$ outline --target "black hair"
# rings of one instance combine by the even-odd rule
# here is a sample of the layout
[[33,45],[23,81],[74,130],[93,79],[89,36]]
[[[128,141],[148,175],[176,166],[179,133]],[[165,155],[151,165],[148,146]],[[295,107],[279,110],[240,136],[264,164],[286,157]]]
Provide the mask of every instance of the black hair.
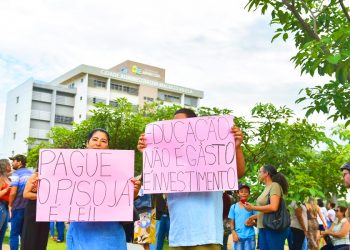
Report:
[[324,207],[324,203],[323,203],[322,199],[317,199],[318,206],[320,207]]
[[347,208],[343,206],[338,206],[338,208],[345,218],[346,214]]
[[187,118],[190,118],[197,117],[196,113],[191,109],[185,108],[180,108],[182,109],[178,109],[175,113],[174,115],[179,114],[185,114]]
[[274,166],[270,165],[264,165],[263,167],[264,171],[268,173],[270,176],[273,182],[277,182],[282,188],[284,194],[287,194],[288,190],[288,184],[287,180],[283,174],[278,172],[276,168]]
[[331,202],[329,202],[331,208],[334,209],[336,205],[335,203]]
[[90,140],[96,132],[101,132],[106,134],[108,141],[109,143],[110,139],[110,135],[109,134],[105,129],[101,128],[96,128],[94,129],[88,133],[87,138],[86,136],[86,141],[89,142]]

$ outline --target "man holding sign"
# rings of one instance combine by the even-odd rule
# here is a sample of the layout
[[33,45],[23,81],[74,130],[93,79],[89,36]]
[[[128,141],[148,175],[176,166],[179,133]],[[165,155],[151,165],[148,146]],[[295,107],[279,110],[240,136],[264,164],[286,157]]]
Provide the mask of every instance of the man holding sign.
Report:
[[170,226],[169,241],[170,249],[176,250],[189,249],[217,250],[221,249],[223,238],[223,226],[222,217],[223,209],[222,190],[229,189],[237,189],[237,179],[243,175],[245,170],[245,163],[241,145],[244,136],[239,129],[232,126],[233,117],[226,116],[219,116],[195,118],[196,114],[192,110],[184,108],[175,113],[174,120],[151,124],[147,126],[145,134],[139,137],[138,148],[143,154],[143,185],[146,193],[168,193],[168,203],[170,218]]

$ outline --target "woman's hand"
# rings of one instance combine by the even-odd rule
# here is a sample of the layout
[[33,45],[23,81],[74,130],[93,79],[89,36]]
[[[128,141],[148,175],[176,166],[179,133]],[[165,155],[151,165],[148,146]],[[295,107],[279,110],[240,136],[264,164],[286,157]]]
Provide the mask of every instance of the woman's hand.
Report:
[[243,135],[242,131],[237,127],[235,126],[231,128],[231,133],[233,133],[235,140],[235,142],[236,148],[241,146],[241,145],[243,141]]
[[253,217],[250,217],[246,220],[245,225],[250,227],[252,226],[255,226],[256,225],[256,221],[255,220]]
[[143,150],[147,147],[145,135],[144,133],[140,135],[137,146],[137,148],[142,154]]
[[245,202],[247,203],[243,204],[244,208],[248,210],[248,211],[252,211],[255,210],[253,205],[249,204],[251,203]]

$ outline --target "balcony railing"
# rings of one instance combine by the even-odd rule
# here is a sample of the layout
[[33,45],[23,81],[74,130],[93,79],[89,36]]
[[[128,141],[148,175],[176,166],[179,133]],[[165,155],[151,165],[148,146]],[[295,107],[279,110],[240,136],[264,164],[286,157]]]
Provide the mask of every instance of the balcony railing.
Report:
[[34,100],[40,101],[43,102],[47,102],[51,103],[52,95],[53,94],[39,92],[33,91],[32,98]]
[[50,121],[51,112],[44,111],[38,110],[32,110],[31,113],[31,119],[41,120]]

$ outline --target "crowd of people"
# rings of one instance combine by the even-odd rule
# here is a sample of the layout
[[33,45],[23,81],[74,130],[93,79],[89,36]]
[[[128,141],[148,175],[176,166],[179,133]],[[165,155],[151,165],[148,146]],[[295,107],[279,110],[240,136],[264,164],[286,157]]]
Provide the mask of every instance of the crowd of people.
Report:
[[[311,197],[305,202],[301,201],[293,201],[287,209],[285,202],[285,197],[288,192],[288,182],[284,175],[278,171],[274,166],[266,164],[259,169],[258,179],[264,186],[264,190],[255,201],[249,202],[251,194],[251,187],[241,183],[238,187],[236,202],[233,202],[232,193],[219,191],[205,192],[192,192],[161,194],[152,195],[150,204],[145,211],[149,212],[152,220],[152,209],[155,208],[155,230],[147,232],[155,237],[140,237],[144,240],[139,242],[145,249],[158,250],[163,249],[164,239],[168,238],[170,250],[226,250],[228,238],[232,238],[232,250],[252,250],[258,248],[262,250],[284,250],[287,238],[289,248],[294,250],[305,249],[341,250],[350,248],[349,234],[350,228],[349,213],[346,207],[338,206],[333,202],[327,202],[327,209],[324,205],[322,200]],[[2,243],[10,220],[11,221],[9,245],[11,250],[41,250],[46,249],[49,235],[59,243],[65,242],[68,250],[102,249],[107,250],[127,250],[127,242],[135,241],[133,227],[128,223],[114,222],[70,222],[68,228],[66,237],[64,237],[65,227],[65,222],[37,222],[35,218],[38,186],[38,171],[33,171],[26,167],[26,159],[24,155],[19,154],[0,161],[0,239]],[[110,140],[109,132],[97,127],[86,136],[86,149],[108,149]],[[235,142],[237,173],[238,179],[245,174],[245,161],[241,145],[243,141],[243,133],[238,127],[231,127],[232,138]],[[174,119],[183,119],[196,117],[195,112],[190,109],[181,108],[174,115]],[[143,197],[142,188],[142,179],[133,179],[135,203]],[[344,185],[350,189],[350,162],[340,168],[343,174]],[[147,147],[147,140],[143,133],[139,138],[136,148],[142,153]],[[134,207],[134,221],[140,220],[141,209]],[[58,234],[56,238],[54,232],[55,224]]]

